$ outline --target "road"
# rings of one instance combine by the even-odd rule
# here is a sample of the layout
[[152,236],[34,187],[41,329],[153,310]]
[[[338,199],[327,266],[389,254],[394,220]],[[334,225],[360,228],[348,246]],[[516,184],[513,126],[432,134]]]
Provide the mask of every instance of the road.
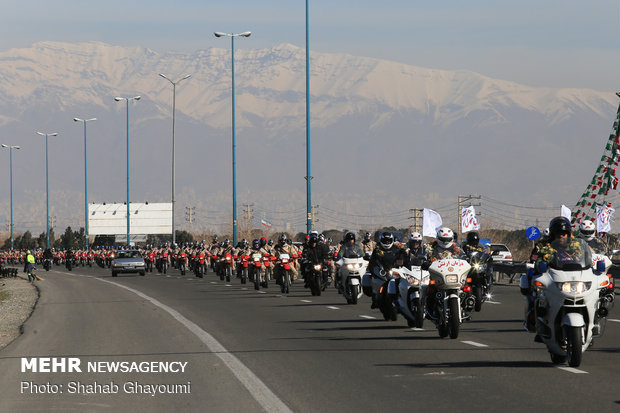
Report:
[[[2,412],[52,411],[211,412],[253,411],[339,412],[423,410],[440,411],[522,411],[528,409],[555,411],[618,411],[620,407],[618,356],[620,349],[620,310],[612,309],[606,331],[585,354],[579,370],[553,365],[543,345],[533,342],[533,335],[522,331],[523,300],[516,285],[495,285],[493,298],[472,321],[463,324],[458,339],[441,339],[428,320],[422,330],[410,329],[402,318],[395,322],[383,321],[379,310],[371,310],[367,296],[357,305],[350,305],[333,289],[315,298],[298,283],[286,297],[273,287],[258,292],[236,280],[228,284],[210,273],[203,279],[177,273],[111,277],[108,270],[78,268],[70,273],[57,266],[38,283],[42,296],[21,337],[0,352],[0,387],[3,391],[0,406]],[[86,372],[87,363],[124,362],[128,363],[169,362],[177,366],[186,362],[183,372]],[[78,358],[83,372],[22,372],[22,359],[35,357]],[[96,383],[120,386],[113,394],[69,393],[77,381],[84,385]],[[155,385],[176,384],[178,389],[190,391],[157,394],[133,393],[134,383]],[[32,387],[45,391],[47,383],[60,386],[62,393],[32,393]]]

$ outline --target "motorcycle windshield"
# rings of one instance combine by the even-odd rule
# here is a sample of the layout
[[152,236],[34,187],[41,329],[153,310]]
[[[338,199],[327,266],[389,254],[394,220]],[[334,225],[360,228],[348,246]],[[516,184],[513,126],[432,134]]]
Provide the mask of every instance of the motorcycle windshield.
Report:
[[564,240],[554,240],[549,247],[552,258],[550,264],[551,267],[558,270],[567,271],[575,271],[590,268],[592,263],[592,257],[590,249],[583,239],[575,238],[569,238]]
[[344,244],[341,248],[339,254],[344,258],[358,258],[363,256],[363,251],[360,245],[358,244]]

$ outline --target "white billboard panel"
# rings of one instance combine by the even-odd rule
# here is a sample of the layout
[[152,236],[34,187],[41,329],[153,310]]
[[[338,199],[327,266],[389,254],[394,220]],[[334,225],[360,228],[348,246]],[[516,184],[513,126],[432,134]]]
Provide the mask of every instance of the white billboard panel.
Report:
[[[172,203],[130,203],[130,234],[172,234]],[[126,234],[127,230],[127,208],[125,203],[105,203],[103,204],[88,204],[89,230],[89,235],[115,235]]]

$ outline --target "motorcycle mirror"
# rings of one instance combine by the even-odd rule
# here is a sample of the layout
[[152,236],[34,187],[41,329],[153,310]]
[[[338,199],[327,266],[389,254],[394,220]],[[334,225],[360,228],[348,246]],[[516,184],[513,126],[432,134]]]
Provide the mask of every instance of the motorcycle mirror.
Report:
[[421,266],[422,270],[423,270],[427,271],[430,267],[430,262],[428,261],[424,261]]
[[596,270],[601,273],[604,273],[606,268],[605,262],[603,261],[597,261],[596,266]]
[[368,261],[370,260],[370,257],[368,255],[364,255],[363,258],[363,260]]
[[548,266],[548,264],[544,261],[542,261],[535,264],[536,267],[537,265],[537,272],[541,274],[547,272]]

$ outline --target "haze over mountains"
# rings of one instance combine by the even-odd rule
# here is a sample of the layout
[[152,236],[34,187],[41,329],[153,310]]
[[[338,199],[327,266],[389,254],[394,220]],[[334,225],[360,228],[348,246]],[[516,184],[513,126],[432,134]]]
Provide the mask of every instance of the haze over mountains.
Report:
[[[613,88],[606,92],[583,89],[539,89],[490,78],[472,72],[436,70],[369,58],[312,52],[311,57],[311,115],[313,203],[355,214],[380,215],[385,212],[444,205],[456,201],[457,195],[479,193],[523,205],[574,204],[594,172],[615,118],[618,101]],[[114,101],[114,96],[143,96],[129,107],[131,201],[169,202],[170,198],[172,85],[157,75],[163,73],[175,80],[189,73],[193,76],[177,85],[176,171],[177,223],[184,223],[184,206],[195,206],[198,228],[229,221],[231,202],[231,49],[206,49],[191,54],[161,53],[142,48],[127,48],[93,42],[75,44],[43,42],[26,49],[15,49],[0,54],[0,129],[3,143],[23,146],[14,155],[14,191],[16,231],[45,227],[45,143],[35,130],[60,133],[50,140],[50,205],[59,227],[83,225],[84,158],[82,124],[71,121],[74,117],[99,119],[88,124],[89,202],[124,202],[126,195],[126,105]],[[278,225],[288,221],[294,229],[302,229],[305,222],[305,49],[284,43],[271,49],[248,50],[238,43],[235,57],[238,205],[251,204]],[[9,219],[8,156],[6,152],[6,179],[0,180],[0,220]],[[345,227],[348,221],[344,218],[323,223],[329,227]]]

